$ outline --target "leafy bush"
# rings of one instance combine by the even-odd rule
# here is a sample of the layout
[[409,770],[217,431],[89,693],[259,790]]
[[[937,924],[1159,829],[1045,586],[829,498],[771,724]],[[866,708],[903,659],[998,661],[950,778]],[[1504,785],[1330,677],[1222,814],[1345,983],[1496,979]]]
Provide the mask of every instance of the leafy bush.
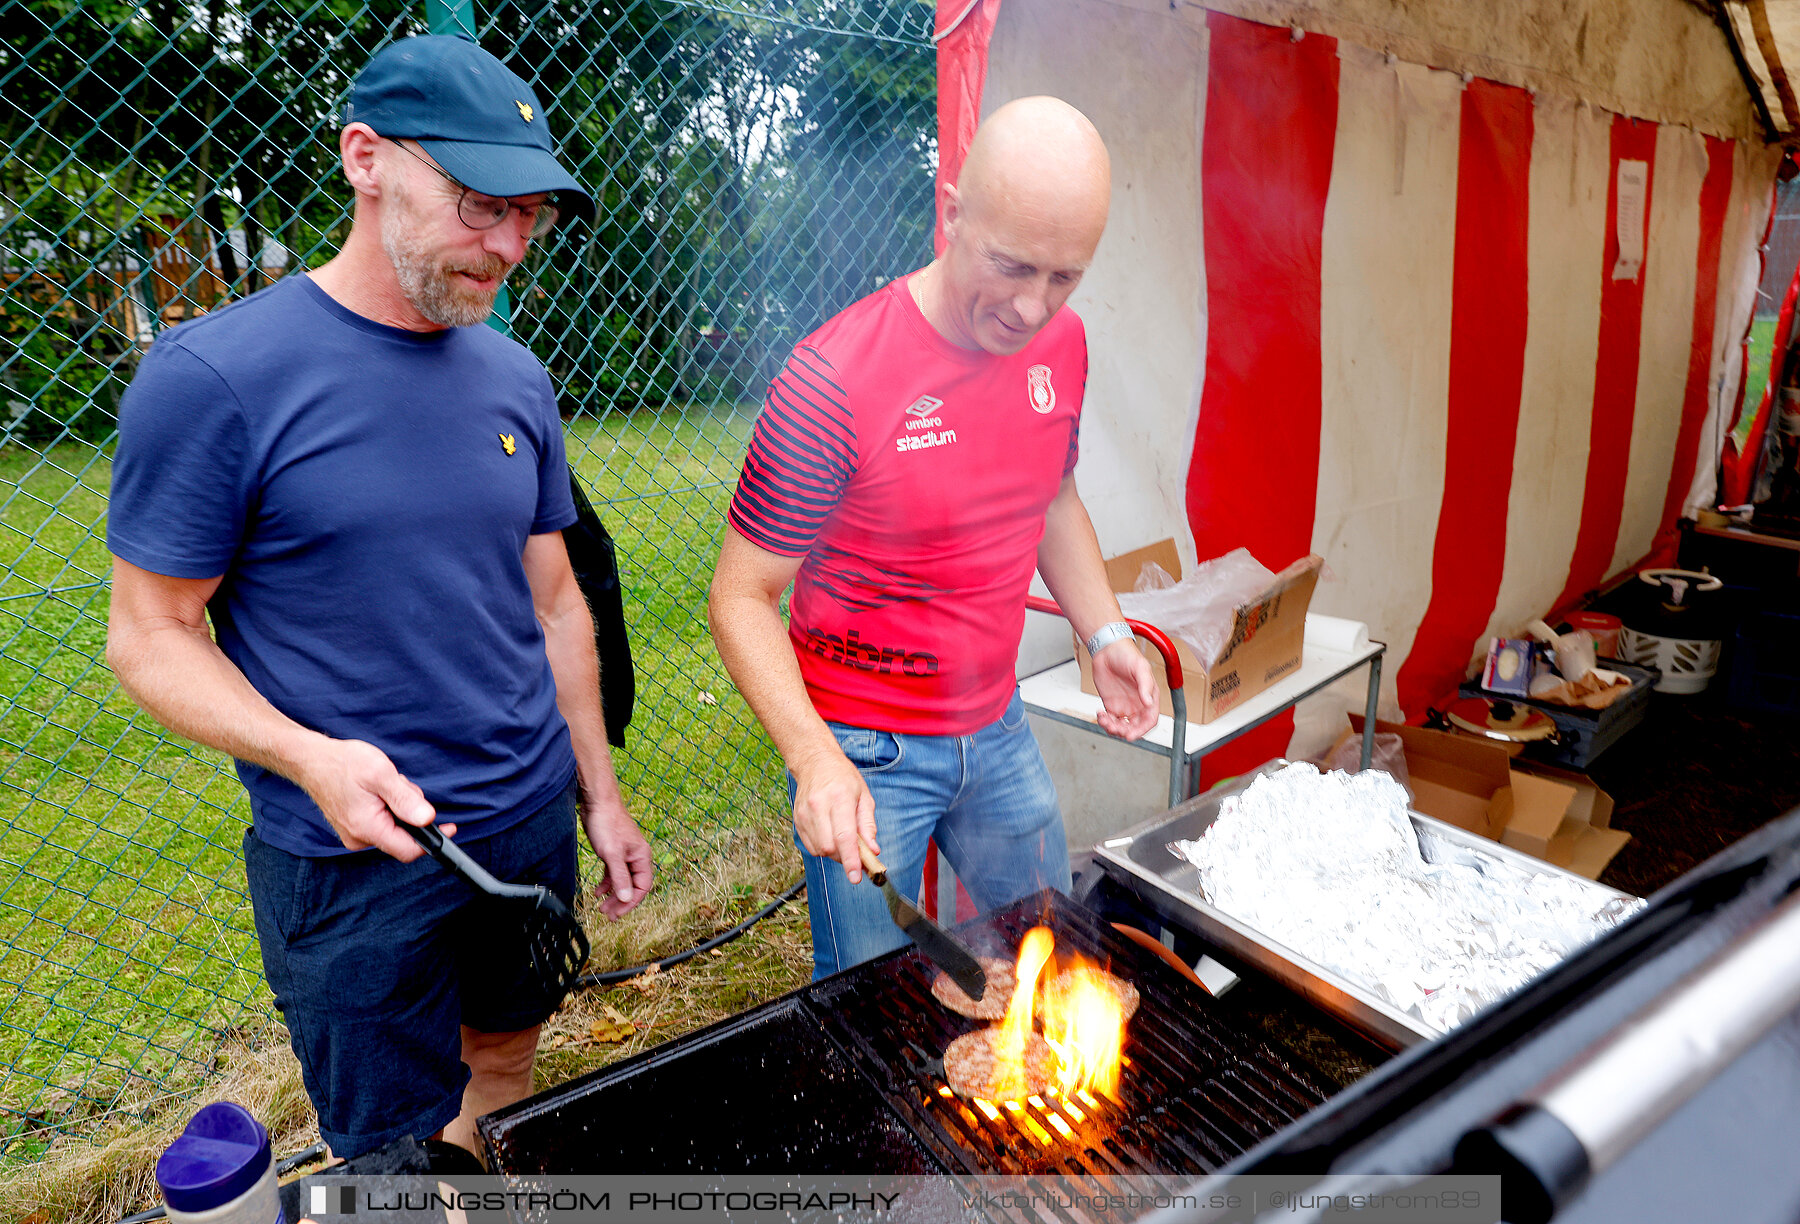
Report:
[[0,441],[24,443],[38,449],[67,437],[98,443],[116,431],[118,400],[135,367],[135,352],[119,356],[103,355],[75,342],[55,328],[32,321],[34,328],[22,335],[7,333],[5,355],[0,364]]

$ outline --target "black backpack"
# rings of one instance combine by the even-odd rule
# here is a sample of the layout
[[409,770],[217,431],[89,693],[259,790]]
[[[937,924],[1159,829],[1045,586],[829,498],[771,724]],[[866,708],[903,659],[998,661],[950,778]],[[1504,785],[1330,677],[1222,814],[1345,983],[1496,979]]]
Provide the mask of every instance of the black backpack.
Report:
[[635,703],[635,675],[625,622],[615,544],[598,517],[571,466],[570,473],[571,491],[578,517],[576,523],[564,529],[563,535],[573,571],[591,612],[600,667],[601,698],[608,743],[617,748],[625,744],[624,732],[632,717]]

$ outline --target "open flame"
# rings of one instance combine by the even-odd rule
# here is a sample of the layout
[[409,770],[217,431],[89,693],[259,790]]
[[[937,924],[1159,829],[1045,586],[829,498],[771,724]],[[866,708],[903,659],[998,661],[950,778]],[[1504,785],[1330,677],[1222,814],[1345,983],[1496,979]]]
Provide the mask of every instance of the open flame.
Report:
[[1123,1004],[1098,966],[1077,957],[1075,965],[1059,977],[1059,989],[1044,991],[1039,1007],[1039,979],[1054,950],[1054,936],[1048,928],[1040,925],[1027,932],[1021,943],[1017,967],[1017,984],[996,1040],[997,1061],[1008,1074],[995,1076],[1003,1082],[1025,1082],[1024,1052],[1036,1016],[1041,1016],[1044,1036],[1056,1056],[1054,1087],[1067,1101],[1082,1100],[1095,1106],[1091,1092],[1117,1099],[1125,1025]]
[[996,1049],[1000,1066],[1017,1072],[1016,1082],[1025,1083],[1024,1054],[1026,1043],[1033,1030],[1033,1015],[1039,975],[1051,956],[1054,946],[1054,936],[1047,927],[1037,926],[1028,931],[1021,942],[1017,966],[1016,986],[1000,1028]]
[[1044,1012],[1044,1036],[1058,1057],[1057,1079],[1061,1091],[1067,1096],[1090,1090],[1117,1099],[1125,1020],[1121,1000],[1108,986],[1099,966],[1080,961],[1063,975],[1069,980],[1069,988],[1047,996]]

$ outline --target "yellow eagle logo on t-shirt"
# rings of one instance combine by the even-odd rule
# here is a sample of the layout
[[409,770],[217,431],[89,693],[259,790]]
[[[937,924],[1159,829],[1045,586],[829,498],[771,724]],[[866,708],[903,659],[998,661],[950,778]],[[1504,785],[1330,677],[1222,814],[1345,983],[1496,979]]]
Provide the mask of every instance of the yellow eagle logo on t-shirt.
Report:
[[506,433],[499,433],[498,436],[504,451],[506,455],[510,456],[514,454],[516,450],[516,441],[513,435]]

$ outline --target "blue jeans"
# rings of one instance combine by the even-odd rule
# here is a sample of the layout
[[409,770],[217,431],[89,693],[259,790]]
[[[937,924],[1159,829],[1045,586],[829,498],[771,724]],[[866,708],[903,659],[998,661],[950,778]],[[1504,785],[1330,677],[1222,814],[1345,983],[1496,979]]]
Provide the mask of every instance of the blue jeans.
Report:
[[[874,798],[878,840],[891,882],[903,897],[919,897],[928,841],[934,839],[979,909],[987,911],[1048,887],[1066,892],[1070,886],[1070,867],[1063,823],[1054,787],[1026,718],[1022,700],[1016,691],[1000,719],[966,736],[938,736],[897,733],[827,722],[842,749],[862,774]],[[865,880],[852,886],[840,862],[810,854],[800,847],[806,871],[816,980],[910,943],[891,918],[882,891]],[[795,780],[789,774],[789,797],[794,798]]]

